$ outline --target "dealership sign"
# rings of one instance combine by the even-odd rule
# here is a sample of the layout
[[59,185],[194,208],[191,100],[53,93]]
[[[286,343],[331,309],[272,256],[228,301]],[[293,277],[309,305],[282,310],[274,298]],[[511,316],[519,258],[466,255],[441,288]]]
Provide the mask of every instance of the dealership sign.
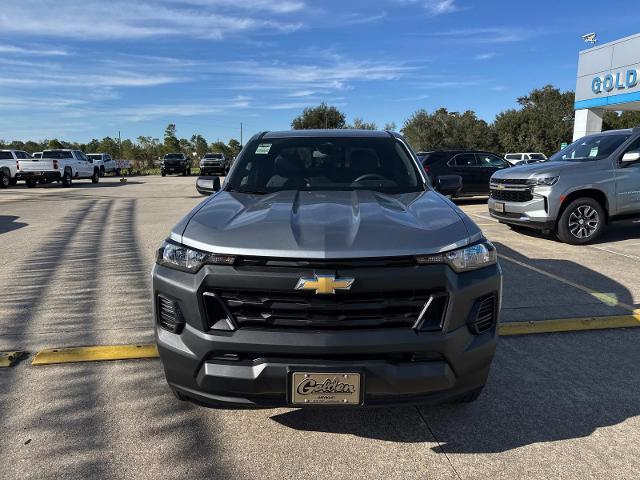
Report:
[[625,72],[616,72],[615,74],[611,73],[593,78],[591,86],[593,93],[598,94],[605,92],[610,92],[615,89],[620,90],[633,88],[638,85],[638,69],[630,69]]

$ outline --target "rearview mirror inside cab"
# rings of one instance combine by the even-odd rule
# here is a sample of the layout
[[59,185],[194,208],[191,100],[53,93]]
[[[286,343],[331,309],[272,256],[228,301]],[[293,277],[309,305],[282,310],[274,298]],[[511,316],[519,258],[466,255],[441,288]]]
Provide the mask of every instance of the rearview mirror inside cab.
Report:
[[198,176],[196,183],[196,188],[198,192],[202,195],[210,195],[220,190],[221,189],[220,178],[217,176]]

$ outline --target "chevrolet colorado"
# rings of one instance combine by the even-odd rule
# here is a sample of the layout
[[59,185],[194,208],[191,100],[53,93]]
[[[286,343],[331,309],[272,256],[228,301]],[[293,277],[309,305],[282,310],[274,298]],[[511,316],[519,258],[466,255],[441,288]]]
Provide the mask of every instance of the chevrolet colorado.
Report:
[[437,178],[439,194],[430,183],[411,149],[399,134],[358,130],[302,130],[289,132],[266,132],[254,136],[241,152],[221,189],[219,177],[206,177],[216,191],[177,224],[159,250],[152,275],[155,337],[168,384],[178,398],[209,406],[260,407],[295,406],[364,406],[476,400],[486,381],[496,346],[502,282],[495,250],[473,221],[441,194],[454,194],[462,182],[457,176]]

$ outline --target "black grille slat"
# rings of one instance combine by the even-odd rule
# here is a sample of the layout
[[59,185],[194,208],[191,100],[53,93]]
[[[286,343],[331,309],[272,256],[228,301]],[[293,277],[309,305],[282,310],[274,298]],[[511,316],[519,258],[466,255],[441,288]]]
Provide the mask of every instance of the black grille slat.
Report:
[[532,200],[533,196],[530,190],[503,190],[491,189],[491,198],[501,201],[516,202],[523,203]]
[[181,312],[177,304],[173,301],[167,298],[158,295],[158,323],[164,328],[175,333],[179,333],[182,329],[184,325],[184,320]]
[[527,185],[528,183],[528,179],[522,179],[500,178],[491,178],[490,182],[496,184],[500,184],[521,185]]
[[369,328],[412,327],[430,296],[429,292],[406,291],[394,292],[362,293],[350,292],[327,296],[315,295],[309,292],[227,291],[223,290],[215,292],[226,305],[239,328],[246,327],[322,328]]

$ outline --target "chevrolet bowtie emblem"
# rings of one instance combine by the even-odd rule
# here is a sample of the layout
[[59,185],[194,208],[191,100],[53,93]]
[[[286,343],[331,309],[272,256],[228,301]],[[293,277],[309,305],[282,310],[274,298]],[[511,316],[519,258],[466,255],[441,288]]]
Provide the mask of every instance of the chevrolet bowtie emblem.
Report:
[[315,290],[315,294],[335,294],[335,290],[349,290],[354,282],[354,278],[347,278],[337,279],[332,275],[314,275],[314,278],[300,278],[295,288],[297,290]]

